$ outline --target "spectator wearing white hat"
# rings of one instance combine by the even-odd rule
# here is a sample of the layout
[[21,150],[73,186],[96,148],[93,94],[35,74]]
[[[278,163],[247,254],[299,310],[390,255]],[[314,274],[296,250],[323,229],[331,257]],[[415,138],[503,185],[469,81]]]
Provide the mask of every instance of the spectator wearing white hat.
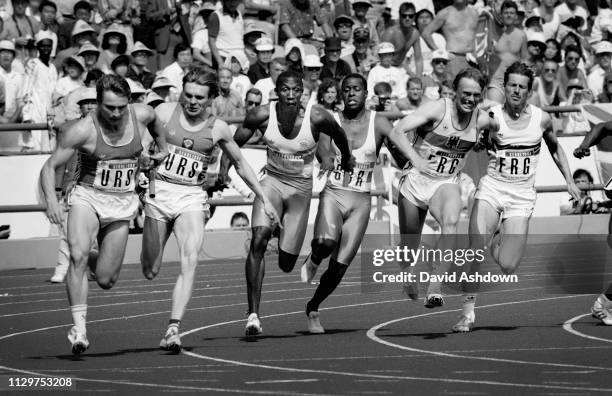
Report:
[[151,90],[161,97],[165,102],[170,102],[170,90],[176,87],[171,83],[169,79],[163,76],[157,76],[152,85]]
[[[25,67],[26,71],[25,94],[25,103],[23,111],[23,122],[42,123],[47,123],[49,114],[51,116],[52,96],[58,80],[58,74],[54,65],[50,62],[50,58],[53,42],[49,32],[45,31],[39,31],[36,36],[35,40],[38,51],[38,57],[28,60]],[[19,145],[25,150],[50,150],[49,137],[46,131],[27,131],[22,133]]]
[[210,49],[208,31],[208,23],[210,16],[216,9],[213,3],[207,2],[206,1],[200,8],[193,25],[192,34],[192,40],[191,45],[193,49],[193,54],[194,60],[210,67],[212,67],[212,54]]
[[425,97],[431,100],[436,100],[440,98],[440,93],[439,88],[443,81],[451,79],[451,76],[447,69],[449,60],[450,59],[447,51],[443,49],[439,49],[431,52],[431,68],[432,72],[425,75],[422,80],[423,84],[424,94]]
[[591,70],[587,78],[587,85],[595,97],[599,96],[603,89],[604,76],[611,71],[612,45],[609,41],[602,41],[594,46],[596,65]]
[[[92,17],[92,8],[90,2],[85,0],[80,0],[75,3],[69,14],[71,14],[76,19],[64,19],[64,22],[60,23],[58,30],[58,50],[60,51],[73,45],[72,38],[72,32],[77,20],[80,20],[88,24]],[[63,0],[58,3],[61,13]]]
[[288,66],[288,70],[290,70],[302,74],[303,72],[303,61],[306,54],[305,49],[303,44],[300,39],[295,38],[291,38],[285,42],[284,51],[285,58],[287,61]]
[[72,46],[61,50],[56,55],[54,62],[55,67],[60,70],[65,60],[71,56],[78,55],[82,46],[86,43],[90,43],[96,42],[97,34],[95,30],[86,22],[82,20],[77,20],[74,24],[71,35]]
[[260,80],[265,79],[270,77],[270,73],[269,69],[274,49],[273,41],[265,35],[255,41],[255,47],[257,55],[257,61],[249,67],[249,70],[247,74],[252,84],[256,84]]
[[547,45],[544,33],[531,30],[526,30],[527,42],[527,55],[522,61],[533,69],[536,75],[541,75],[542,70],[544,63],[544,54],[547,48]]
[[316,99],[316,93],[321,82],[320,75],[323,65],[318,55],[313,54],[309,54],[304,57],[303,80],[304,91],[308,90],[312,95],[314,92],[314,96]]
[[52,101],[54,107],[58,106],[60,101],[69,93],[78,88],[84,87],[83,78],[86,71],[85,60],[79,56],[73,56],[65,60],[63,68],[65,72],[63,77],[58,80],[53,94]]
[[214,62],[217,67],[223,65],[224,59],[230,52],[237,51],[244,51],[244,43],[243,39],[244,29],[244,24],[242,16],[238,8],[240,0],[222,0],[222,9],[214,11],[211,15],[208,22],[208,28],[209,44]]
[[127,78],[126,79],[130,88],[130,97],[131,103],[145,103],[147,91],[142,84],[131,79]]
[[279,75],[283,72],[287,70],[287,66],[285,58],[274,58],[270,63],[270,77],[260,80],[253,86],[262,92],[262,105],[269,103],[270,100],[276,99],[276,95],[275,91],[276,81]]
[[120,55],[124,55],[128,48],[128,38],[123,29],[119,25],[113,24],[102,35],[101,53],[98,62],[98,68],[106,74],[110,74],[112,70],[110,66],[113,60]]
[[112,26],[113,30],[117,30],[121,32],[125,35],[127,48],[131,48],[133,45],[133,34],[132,21],[134,16],[134,5],[132,0],[97,0],[98,10],[103,19],[103,24],[107,26]]
[[84,58],[86,69],[87,72],[96,69],[97,63],[100,53],[99,49],[89,42],[86,42],[80,47],[77,55]]
[[[22,104],[25,76],[22,71],[14,70],[13,63],[15,59],[15,47],[13,42],[6,40],[0,41],[0,82],[4,87],[4,100],[5,104],[4,108],[3,117],[11,119],[16,121],[21,115]],[[0,147],[14,147],[17,145],[16,140],[19,133],[4,133],[0,135]]]
[[245,97],[247,91],[252,87],[252,83],[246,74],[248,72],[249,66],[248,60],[244,52],[237,51],[239,52],[231,53],[225,61],[225,66],[232,71],[232,81],[230,87],[234,91],[238,92],[241,98]]
[[126,77],[143,85],[146,89],[150,88],[155,78],[155,74],[150,71],[147,67],[150,57],[154,55],[153,51],[145,46],[142,42],[136,42],[130,54],[132,61],[130,64]]
[[395,99],[405,98],[407,96],[406,89],[406,83],[408,79],[408,76],[405,69],[398,67],[392,66],[392,61],[396,51],[393,44],[387,42],[383,42],[379,44],[378,54],[380,61],[370,72],[367,79],[367,86],[370,97],[372,97],[374,93],[374,85],[379,82],[386,82],[390,84],[392,88],[392,98]]
[[261,37],[264,36],[264,31],[251,22],[246,24],[245,25],[245,29],[243,39],[245,46],[244,52],[249,62],[249,66],[257,62],[257,52],[255,46],[256,41]]

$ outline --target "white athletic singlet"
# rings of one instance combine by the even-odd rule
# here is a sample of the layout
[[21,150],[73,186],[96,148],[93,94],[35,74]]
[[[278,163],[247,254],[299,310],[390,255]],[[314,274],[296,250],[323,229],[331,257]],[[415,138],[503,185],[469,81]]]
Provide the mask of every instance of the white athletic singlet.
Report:
[[[448,99],[444,98],[445,106],[445,113],[442,120],[430,130],[423,128],[419,128],[416,132],[413,145],[418,154],[423,158],[430,161],[428,168],[424,173],[429,176],[437,178],[447,178],[455,176],[465,165],[466,161],[466,156],[476,143],[478,138],[477,120],[479,111],[475,109],[468,124],[464,129],[460,129],[455,126],[452,120],[451,113],[451,107],[454,104]],[[406,166],[407,170],[413,167],[409,160]]]
[[267,128],[263,136],[264,141],[267,146],[267,156],[266,173],[282,177],[311,179],[313,171],[313,160],[317,145],[314,139],[311,130],[310,119],[311,103],[307,106],[299,133],[294,139],[286,139],[280,132],[278,125],[276,110],[276,103],[271,103],[269,107],[269,119]]
[[527,187],[532,187],[535,182],[535,174],[538,163],[543,132],[541,126],[543,114],[542,110],[530,104],[531,118],[525,129],[510,129],[506,123],[502,111],[502,105],[496,105],[490,109],[499,121],[500,125],[499,131],[492,135],[493,147],[488,153],[489,159],[487,174],[497,180]]
[[344,177],[344,172],[341,168],[341,156],[338,149],[333,142],[331,143],[336,152],[336,157],[334,163],[334,171],[329,174],[327,184],[336,188],[359,192],[365,192],[369,193],[371,190],[372,177],[377,158],[376,148],[375,125],[375,111],[370,111],[370,115],[366,139],[361,147],[351,150],[356,162],[353,172],[347,175],[348,181],[347,185],[343,187]]

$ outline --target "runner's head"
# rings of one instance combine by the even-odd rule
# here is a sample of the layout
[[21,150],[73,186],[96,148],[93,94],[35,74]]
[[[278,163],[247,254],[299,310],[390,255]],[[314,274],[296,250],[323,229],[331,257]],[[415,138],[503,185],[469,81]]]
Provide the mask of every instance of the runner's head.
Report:
[[343,80],[341,86],[341,94],[346,110],[355,111],[360,111],[365,105],[367,94],[367,83],[364,77],[361,74],[353,73],[346,76]]
[[477,69],[471,68],[466,68],[457,74],[453,82],[453,87],[456,93],[455,104],[458,111],[465,113],[472,112],[481,101],[482,99],[482,93],[486,85],[486,81],[484,77]]
[[128,104],[130,100],[131,92],[128,84],[126,80],[116,75],[109,74],[101,77],[96,84],[96,99],[98,103],[98,116],[106,122],[114,127],[118,127],[121,123],[128,110]]
[[180,102],[187,116],[193,118],[200,116],[206,109],[210,105],[210,101],[218,95],[218,80],[214,74],[206,71],[201,68],[197,67],[190,70],[183,78],[183,90],[181,94]]
[[506,70],[504,76],[505,97],[507,102],[512,106],[520,108],[524,107],[531,93],[534,79],[534,73],[532,69],[524,63],[517,61],[510,65]]
[[291,106],[299,109],[303,88],[303,83],[301,75],[290,70],[281,73],[277,78],[275,90],[278,97],[280,107]]

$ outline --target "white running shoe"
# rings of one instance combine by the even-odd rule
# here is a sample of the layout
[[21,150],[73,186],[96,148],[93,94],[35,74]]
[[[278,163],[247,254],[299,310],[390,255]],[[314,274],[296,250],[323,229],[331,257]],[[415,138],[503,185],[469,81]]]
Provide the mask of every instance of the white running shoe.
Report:
[[472,312],[471,313],[466,316],[467,315],[461,315],[459,322],[452,327],[452,331],[456,333],[464,333],[471,332],[474,326],[475,318],[475,314],[476,313]]
[[311,283],[311,282],[315,275],[319,266],[312,262],[311,255],[312,254],[309,254],[304,262],[304,263],[301,268],[301,281],[304,283]]
[[308,329],[309,333],[314,334],[321,334],[325,333],[325,331],[320,322],[320,315],[318,311],[311,311],[308,316]]
[[612,302],[606,298],[604,294],[601,294],[595,301],[592,307],[591,311],[593,317],[598,319],[602,321],[606,325],[612,326]]
[[179,333],[179,330],[177,326],[170,326],[167,330],[164,337],[160,343],[160,348],[173,353],[176,354],[180,353],[182,349],[182,346]]
[[261,334],[263,330],[257,313],[251,313],[248,317],[246,326],[245,330],[246,336],[253,336]]
[[65,269],[59,266],[57,266],[54,271],[54,273],[50,279],[51,284],[52,283],[63,283],[65,279],[67,273],[67,269]]
[[426,298],[425,299],[424,306],[427,308],[431,308],[440,307],[444,305],[444,299],[442,295],[441,294],[437,294],[431,293],[433,294],[428,294]]
[[72,345],[72,353],[75,355],[79,355],[85,351],[89,348],[89,341],[87,340],[86,333],[79,333],[76,327],[77,326],[73,326],[68,334],[68,338]]

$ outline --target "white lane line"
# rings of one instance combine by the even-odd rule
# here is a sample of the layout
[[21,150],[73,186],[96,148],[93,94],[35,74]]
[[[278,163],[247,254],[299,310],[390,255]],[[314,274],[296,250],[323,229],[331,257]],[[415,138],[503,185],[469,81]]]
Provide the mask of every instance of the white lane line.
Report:
[[243,382],[246,384],[264,384],[285,383],[304,383],[317,382],[320,380],[318,379],[288,379],[284,380],[273,380],[251,381],[247,381]]
[[[528,361],[513,359],[507,359],[466,355],[437,351],[433,351],[410,347],[390,342],[379,338],[375,333],[380,329],[392,324],[403,321],[445,313],[460,311],[460,309],[452,310],[440,311],[394,319],[375,326],[368,330],[366,334],[373,341],[393,348],[420,353],[425,353],[438,356],[474,360],[489,361],[503,363],[557,367],[587,369],[592,369],[608,371],[612,371],[612,367],[593,366],[569,364],[545,362]],[[572,295],[570,296],[561,296],[501,303],[485,305],[475,308],[482,309],[510,305],[554,300],[581,297],[584,295]]]
[[[327,374],[335,376],[341,376],[354,377],[362,379],[367,378],[390,380],[394,379],[444,383],[453,383],[486,385],[510,387],[533,389],[570,390],[601,392],[607,392],[611,390],[606,388],[535,384],[478,380],[468,380],[444,378],[385,375],[313,369],[305,369],[277,366],[266,365],[220,358],[199,354],[189,351],[182,351],[184,355],[200,359],[241,366],[290,372],[300,373]],[[183,336],[207,329],[245,321],[242,319],[229,321],[222,322],[190,330],[180,334]],[[494,304],[478,307],[483,308],[488,307],[558,299],[563,298],[572,298],[581,296],[563,296],[558,297]],[[398,299],[378,302],[346,305],[326,308],[323,310],[341,309],[369,305],[398,302]],[[515,363],[558,366],[554,363],[527,362],[498,359],[489,359]],[[439,353],[431,351],[421,351],[430,354],[471,359],[480,359],[476,357]],[[292,312],[261,316],[265,318],[302,314],[302,311]],[[558,364],[563,367],[579,367],[584,368],[588,366],[565,365]],[[384,325],[406,319],[406,317],[385,323]],[[449,310],[436,313],[454,312],[460,310]],[[612,368],[604,368],[596,367],[599,369],[612,370]],[[431,315],[435,313],[420,315],[414,317]],[[381,328],[382,324],[374,327]],[[486,357],[481,359],[488,360]]]
[[583,333],[578,331],[573,328],[573,323],[580,319],[592,315],[588,312],[587,314],[579,315],[566,321],[563,325],[563,329],[570,333],[571,333],[580,337],[596,341],[600,341],[605,342],[612,343],[612,339],[597,337]]

